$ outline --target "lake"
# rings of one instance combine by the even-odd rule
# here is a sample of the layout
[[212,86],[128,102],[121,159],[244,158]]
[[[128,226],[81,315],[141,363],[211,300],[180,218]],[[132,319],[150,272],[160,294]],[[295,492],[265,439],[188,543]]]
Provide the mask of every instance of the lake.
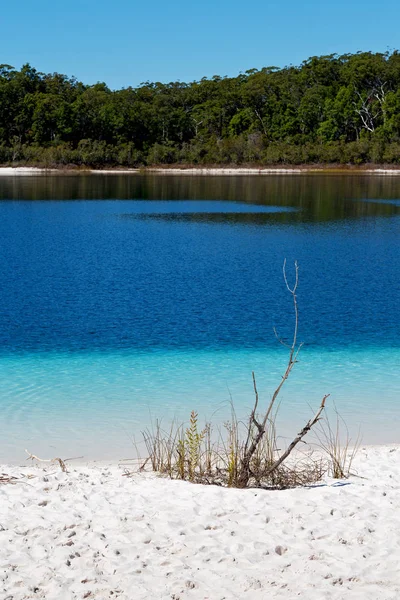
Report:
[[231,399],[239,416],[245,416],[253,404],[252,371],[256,373],[262,406],[266,406],[286,367],[287,351],[273,333],[275,327],[281,340],[291,340],[294,320],[292,304],[281,273],[286,258],[289,282],[293,281],[295,259],[299,265],[299,339],[304,342],[299,361],[282,393],[278,420],[282,437],[287,439],[303,425],[328,392],[331,413],[336,406],[355,438],[360,428],[365,443],[400,442],[400,332],[399,319],[400,283],[400,177],[356,175],[305,175],[232,176],[70,175],[0,177],[0,271],[1,293],[0,328],[0,462],[23,460],[25,448],[44,457],[126,458],[134,455],[133,440],[139,440],[141,430],[159,417],[166,425],[174,418],[185,420],[193,408],[201,417],[221,424],[229,414]]

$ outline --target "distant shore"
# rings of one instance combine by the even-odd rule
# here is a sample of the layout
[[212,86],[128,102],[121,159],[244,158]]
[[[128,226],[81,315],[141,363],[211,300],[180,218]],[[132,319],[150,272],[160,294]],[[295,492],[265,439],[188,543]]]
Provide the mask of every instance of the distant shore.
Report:
[[38,167],[32,166],[0,167],[0,176],[58,175],[77,175],[100,174],[104,175],[139,174],[180,175],[204,175],[208,176],[239,175],[279,175],[302,174],[355,175],[400,175],[400,167],[362,165],[364,166],[332,165],[300,165],[298,166],[238,167],[234,166],[227,167],[211,166],[197,167],[187,166],[174,166],[170,167],[158,166],[135,168],[123,168],[103,169],[83,168],[71,166],[65,167]]

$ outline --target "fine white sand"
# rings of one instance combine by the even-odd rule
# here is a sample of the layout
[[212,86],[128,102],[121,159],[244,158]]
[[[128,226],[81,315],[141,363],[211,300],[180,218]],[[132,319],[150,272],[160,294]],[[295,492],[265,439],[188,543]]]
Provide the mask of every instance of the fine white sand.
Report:
[[0,484],[0,597],[4,600],[40,598],[63,600],[90,598],[197,600],[301,598],[308,600],[334,599],[387,600],[400,598],[400,496],[399,492],[400,446],[362,447],[353,468],[358,475],[342,482],[327,480],[321,486],[281,491],[225,489],[162,479],[150,474],[139,474],[125,478],[123,465],[92,464],[87,466],[69,466],[70,474],[62,473],[56,465],[38,466],[28,462],[22,468],[1,466],[0,471],[21,478],[14,484]]
[[13,175],[11,176],[26,175],[32,175],[52,173],[58,172],[58,169],[45,169],[33,167],[0,167],[0,176],[8,176]]
[[144,169],[87,169],[83,170],[75,169],[50,169],[31,167],[0,167],[0,176],[52,175],[56,174],[65,175],[86,175],[90,174],[113,175],[146,173],[168,175],[272,175],[309,174],[333,174],[336,172],[341,175],[369,175],[373,174],[380,175],[400,175],[400,169],[387,168],[347,169],[345,170],[327,166],[326,169],[306,165],[300,168],[292,167],[281,168],[277,167],[246,168],[242,167],[233,168],[219,167],[212,168],[208,167],[203,168],[199,167],[193,168],[156,168],[148,167]]
[[314,167],[311,165],[305,165],[301,168],[291,167],[286,167],[282,168],[276,167],[244,168],[227,168],[223,167],[209,168],[146,168],[145,171],[151,173],[171,175],[279,175],[302,174],[322,174],[357,175],[370,174],[387,175],[400,175],[400,169],[375,168],[371,169],[345,169],[330,167],[322,168]]

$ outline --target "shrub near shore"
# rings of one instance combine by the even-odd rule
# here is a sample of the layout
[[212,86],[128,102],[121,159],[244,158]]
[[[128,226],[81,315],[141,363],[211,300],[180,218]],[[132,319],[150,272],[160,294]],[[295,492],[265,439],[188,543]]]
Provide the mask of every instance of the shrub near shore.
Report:
[[104,142],[84,140],[75,148],[70,144],[51,145],[47,147],[31,145],[21,145],[15,149],[0,145],[0,164],[7,166],[30,166],[46,168],[107,168],[124,167],[131,168],[154,167],[207,167],[211,166],[226,167],[247,166],[251,167],[314,166],[322,169],[332,166],[386,165],[391,167],[400,165],[400,143],[387,143],[370,140],[348,143],[332,142],[327,145],[307,143],[303,146],[274,143],[266,146],[264,150],[255,156],[248,150],[248,140],[242,135],[233,147],[230,140],[224,140],[200,158],[193,155],[189,146],[181,149],[170,146],[166,149],[158,143],[148,156],[143,152],[136,150],[132,144],[111,145]]

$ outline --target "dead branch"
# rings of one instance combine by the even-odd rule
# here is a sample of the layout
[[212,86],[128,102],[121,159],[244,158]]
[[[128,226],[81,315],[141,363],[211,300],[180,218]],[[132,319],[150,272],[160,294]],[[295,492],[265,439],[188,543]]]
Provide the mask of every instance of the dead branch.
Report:
[[42,459],[35,455],[31,453],[26,449],[25,448],[25,452],[29,455],[28,456],[27,460],[36,460],[40,462],[53,463],[58,462],[62,471],[66,473],[68,472],[65,463],[62,459],[57,457],[52,459]]
[[385,115],[385,109],[386,93],[385,86],[388,84],[379,80],[372,84],[370,90],[364,98],[355,86],[354,91],[359,100],[359,103],[353,102],[354,109],[362,121],[362,125],[367,131],[371,132],[375,131],[376,125],[376,121],[381,115]]
[[323,397],[320,406],[317,412],[313,418],[309,420],[303,428],[290,444],[284,453],[276,460],[268,471],[268,475],[273,473],[286,459],[291,453],[295,447],[310,430],[319,420],[321,414],[325,407],[326,400],[329,396],[329,393]]
[[255,399],[252,411],[249,418],[249,422],[247,430],[247,436],[244,448],[244,454],[246,457],[251,438],[253,434],[253,430],[254,426],[258,429],[259,433],[263,434],[262,425],[257,421],[256,416],[256,412],[258,405],[259,398],[255,375],[254,371],[252,372],[253,386],[255,395]]
[[263,120],[258,110],[256,109],[254,109],[254,111],[261,124],[263,131],[265,136],[267,136],[267,131]]

